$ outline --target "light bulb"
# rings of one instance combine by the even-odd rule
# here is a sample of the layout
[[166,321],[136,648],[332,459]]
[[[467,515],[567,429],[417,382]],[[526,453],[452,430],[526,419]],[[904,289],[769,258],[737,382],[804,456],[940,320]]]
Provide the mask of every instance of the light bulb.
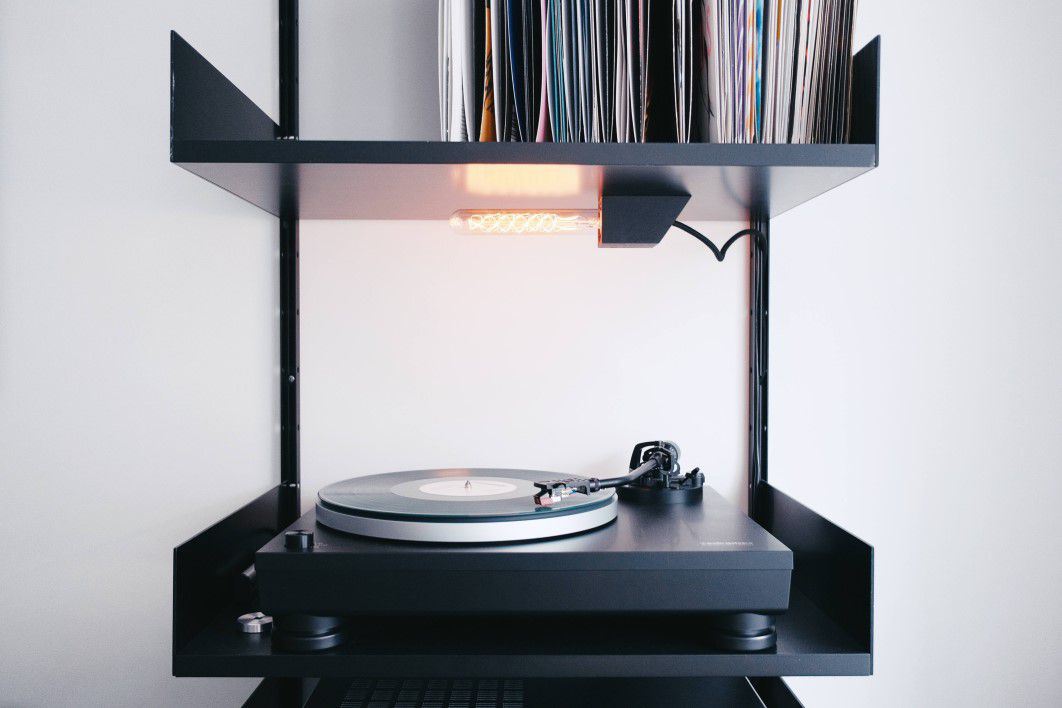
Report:
[[451,227],[458,232],[470,234],[544,234],[567,233],[585,230],[594,230],[600,227],[599,212],[592,210],[461,210],[453,213],[449,221]]

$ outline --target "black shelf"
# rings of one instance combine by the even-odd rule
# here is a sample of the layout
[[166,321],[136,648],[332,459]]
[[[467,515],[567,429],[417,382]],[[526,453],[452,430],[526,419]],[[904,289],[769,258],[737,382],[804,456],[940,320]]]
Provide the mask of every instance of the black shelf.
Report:
[[[637,706],[641,708],[671,708],[712,705],[734,708],[761,708],[765,705],[789,708],[799,708],[799,704],[782,681],[767,682],[761,679],[730,678],[654,679],[637,678],[617,679],[559,679],[517,680],[504,678],[435,680],[417,676],[397,678],[324,679],[318,682],[307,681],[302,685],[284,686],[278,679],[265,679],[246,704],[244,708],[273,708],[283,705],[281,695],[289,694],[289,702],[311,708],[331,708],[372,706],[374,694],[384,706],[389,698],[418,696],[430,691],[443,699],[432,705],[498,705],[498,698],[502,698],[502,705],[523,708],[613,708],[617,706]],[[421,705],[420,701],[414,699],[407,703]]]
[[245,635],[238,631],[234,619],[249,608],[239,604],[226,577],[233,578],[249,564],[255,550],[283,527],[279,512],[286,489],[278,486],[175,550],[174,583],[175,613],[173,671],[176,676],[339,677],[364,676],[673,677],[732,676],[870,675],[872,667],[870,626],[872,549],[820,516],[767,484],[759,491],[765,528],[794,551],[793,591],[789,611],[778,618],[778,647],[774,652],[734,653],[708,650],[689,621],[638,620],[549,623],[494,619],[488,621],[396,619],[359,620],[353,641],[336,650],[311,654],[274,653],[269,635]]
[[397,141],[311,141],[278,139],[280,128],[176,33],[171,38],[171,161],[272,214],[309,219],[447,219],[456,209],[544,208],[597,209],[602,194],[690,194],[681,218],[692,220],[745,220],[753,212],[773,217],[877,167],[878,39],[874,40],[856,56],[853,107],[853,144],[810,145],[768,144],[461,143]]
[[767,653],[737,653],[708,650],[691,630],[689,620],[672,622],[656,620],[609,620],[538,623],[491,620],[359,620],[357,635],[341,649],[311,654],[273,653],[269,636],[240,634],[234,619],[241,613],[235,606],[221,613],[210,626],[197,635],[174,658],[174,673],[178,676],[280,677],[413,676],[436,677],[460,676],[473,677],[518,676],[524,678],[755,676],[838,675],[870,675],[871,656],[800,593],[793,593],[790,610],[778,619],[778,650]]

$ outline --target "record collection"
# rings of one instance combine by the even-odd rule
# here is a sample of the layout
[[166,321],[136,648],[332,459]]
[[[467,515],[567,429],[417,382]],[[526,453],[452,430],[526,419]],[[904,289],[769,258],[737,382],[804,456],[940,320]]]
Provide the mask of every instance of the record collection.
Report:
[[439,0],[439,73],[440,135],[444,141],[811,143],[841,143],[847,141],[850,121],[852,46],[856,0]]

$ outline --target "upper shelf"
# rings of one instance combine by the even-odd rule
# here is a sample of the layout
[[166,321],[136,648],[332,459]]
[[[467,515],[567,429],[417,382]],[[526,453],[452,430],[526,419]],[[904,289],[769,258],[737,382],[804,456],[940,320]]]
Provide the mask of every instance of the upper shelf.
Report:
[[690,220],[745,220],[754,212],[774,217],[878,166],[878,85],[880,37],[867,44],[854,58],[852,145],[536,143],[456,143],[417,141],[319,141],[278,139],[277,125],[175,32],[171,38],[171,161],[274,215],[291,215],[306,219],[446,219],[457,209],[597,209],[602,194],[691,194],[681,217]]

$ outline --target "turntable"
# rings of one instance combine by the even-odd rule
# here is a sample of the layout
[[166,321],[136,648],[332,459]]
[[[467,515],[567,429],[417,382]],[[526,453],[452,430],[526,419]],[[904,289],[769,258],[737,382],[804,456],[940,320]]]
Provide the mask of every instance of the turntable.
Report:
[[261,609],[274,617],[274,647],[289,651],[314,651],[336,647],[357,633],[358,621],[367,618],[496,617],[500,620],[545,618],[547,622],[639,616],[682,616],[698,622],[707,645],[744,652],[770,649],[776,642],[772,615],[787,611],[793,559],[790,550],[705,484],[699,469],[683,475],[674,443],[656,441],[636,445],[628,473],[614,478],[557,477],[554,473],[509,469],[450,469],[401,472],[354,478],[320,490],[316,507],[259,550],[255,562]]

